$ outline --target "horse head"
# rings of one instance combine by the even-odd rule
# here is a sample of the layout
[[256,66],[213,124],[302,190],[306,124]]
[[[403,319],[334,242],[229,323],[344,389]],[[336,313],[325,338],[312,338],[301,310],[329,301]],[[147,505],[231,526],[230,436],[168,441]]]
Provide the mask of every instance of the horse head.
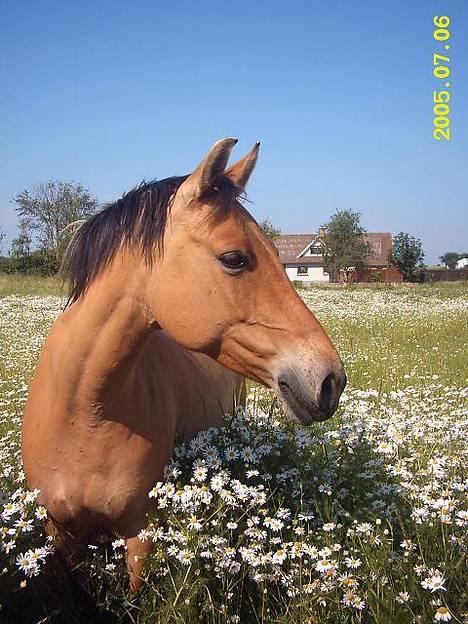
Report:
[[272,388],[286,408],[291,418],[304,424],[329,418],[335,411],[346,381],[343,365],[327,334],[292,286],[281,263],[276,249],[240,201],[256,162],[259,149],[258,142],[246,156],[228,168],[229,155],[237,140],[226,138],[215,143],[199,166],[181,183],[171,199],[171,208],[164,233],[155,280],[148,279],[147,298],[157,323],[172,338],[187,349],[205,353],[229,369]]

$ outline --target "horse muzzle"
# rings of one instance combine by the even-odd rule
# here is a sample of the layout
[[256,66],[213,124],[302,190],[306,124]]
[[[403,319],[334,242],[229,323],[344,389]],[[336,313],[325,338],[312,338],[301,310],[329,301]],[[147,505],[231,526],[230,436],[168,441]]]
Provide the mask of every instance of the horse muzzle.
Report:
[[277,380],[277,391],[278,397],[285,408],[288,415],[295,421],[305,425],[326,420],[332,416],[338,407],[339,399],[346,385],[346,375],[341,363],[337,366],[326,371],[317,379],[315,374],[310,381],[306,376],[291,368],[279,373]]

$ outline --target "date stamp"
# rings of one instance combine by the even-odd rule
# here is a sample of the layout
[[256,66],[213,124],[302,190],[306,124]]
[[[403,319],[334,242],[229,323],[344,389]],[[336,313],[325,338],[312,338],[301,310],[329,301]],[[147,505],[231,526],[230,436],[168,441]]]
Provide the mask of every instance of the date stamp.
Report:
[[[433,90],[433,138],[438,141],[442,139],[449,141],[451,137],[450,122],[450,108],[449,103],[451,96],[450,88],[451,84],[449,80],[450,74],[450,44],[449,42],[451,34],[449,28],[451,21],[448,16],[434,16],[433,21],[433,40],[440,43],[439,52],[433,52],[433,76],[439,81],[443,81],[443,90]],[[447,54],[439,54],[442,50]]]

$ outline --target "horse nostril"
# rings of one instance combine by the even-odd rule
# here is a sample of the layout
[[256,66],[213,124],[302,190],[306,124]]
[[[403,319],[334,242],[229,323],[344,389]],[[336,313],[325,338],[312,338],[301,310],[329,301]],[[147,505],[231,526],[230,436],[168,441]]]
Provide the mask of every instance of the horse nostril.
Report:
[[335,408],[337,396],[337,385],[335,377],[333,373],[329,373],[325,379],[322,384],[319,397],[319,406],[322,412],[328,415],[333,413]]
[[281,392],[286,393],[290,391],[290,387],[286,381],[280,379],[278,382],[278,385]]

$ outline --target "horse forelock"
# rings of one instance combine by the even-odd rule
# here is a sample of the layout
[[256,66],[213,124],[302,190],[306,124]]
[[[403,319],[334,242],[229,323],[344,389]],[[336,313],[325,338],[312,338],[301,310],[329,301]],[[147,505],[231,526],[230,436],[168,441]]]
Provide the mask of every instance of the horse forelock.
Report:
[[[99,212],[85,221],[74,234],[67,248],[62,262],[61,271],[62,279],[69,284],[68,306],[83,295],[94,280],[109,264],[123,246],[139,248],[147,264],[152,265],[156,253],[163,252],[163,242],[167,221],[176,192],[188,176],[186,175],[142,183],[122,196],[119,200],[105,205]],[[221,176],[216,185],[200,199],[214,206],[213,216],[224,214],[233,206],[234,201],[239,195],[239,190],[227,176]]]

